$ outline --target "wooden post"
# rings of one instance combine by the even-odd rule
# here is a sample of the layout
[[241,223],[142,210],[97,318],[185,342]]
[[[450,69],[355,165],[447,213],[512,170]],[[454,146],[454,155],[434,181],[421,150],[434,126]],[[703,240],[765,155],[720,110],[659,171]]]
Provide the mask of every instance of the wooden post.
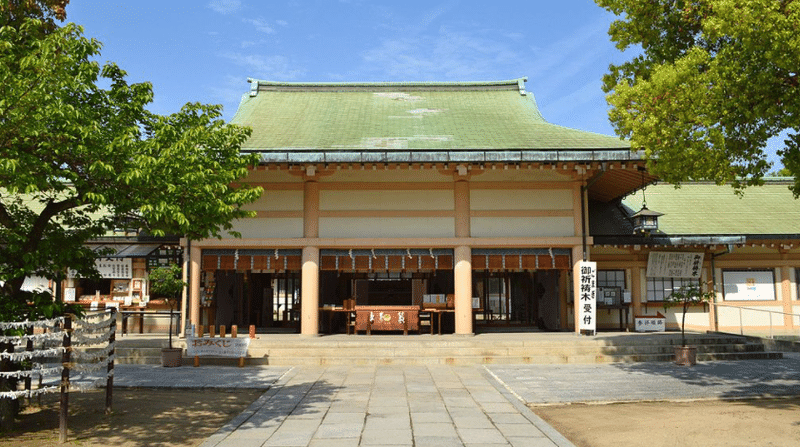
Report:
[[69,368],[71,348],[71,337],[72,325],[71,314],[65,315],[64,328],[63,346],[65,350],[62,356],[62,363],[63,365],[60,392],[61,392],[60,403],[59,426],[59,442],[64,444],[67,440],[67,433],[68,429],[67,422],[69,398]]
[[113,347],[115,343],[116,324],[117,314],[115,308],[111,308],[111,320],[109,340],[109,344],[112,348],[109,353],[109,359],[107,369],[106,401],[105,414],[111,414],[113,409],[113,380],[114,362],[113,358],[115,354],[115,348]]
[[249,328],[249,336],[251,339],[255,339],[255,325],[250,325]]
[[[32,375],[28,375],[24,381],[25,390],[27,391],[27,397],[26,401],[30,404],[30,395],[32,382]],[[26,345],[26,351],[29,352],[33,351],[33,343],[32,339],[28,339]],[[31,326],[26,329],[26,333],[29,335],[33,335],[33,327]]]
[[[238,334],[238,325],[233,325],[231,328],[231,337],[233,338],[237,338]],[[244,367],[244,361],[245,361],[244,357],[239,357],[238,362],[238,366],[240,367]]]
[[210,338],[214,338],[215,334],[216,326],[212,325],[210,325],[209,328],[209,334]]
[[[202,338],[204,333],[204,329],[203,325],[198,325],[197,334],[197,338]],[[199,367],[200,363],[199,356],[194,356],[194,367]],[[213,326],[210,326],[209,329],[212,333],[213,331]]]
[[226,334],[226,326],[222,325],[219,328],[219,335],[221,338],[225,338]]

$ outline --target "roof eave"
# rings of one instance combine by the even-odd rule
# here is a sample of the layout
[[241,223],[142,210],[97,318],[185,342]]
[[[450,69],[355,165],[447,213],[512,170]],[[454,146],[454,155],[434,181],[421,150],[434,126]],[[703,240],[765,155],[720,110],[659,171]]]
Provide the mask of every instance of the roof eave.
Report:
[[642,161],[644,157],[627,149],[527,150],[463,149],[433,150],[381,150],[349,149],[321,150],[317,148],[292,148],[283,149],[249,148],[241,151],[245,153],[260,153],[262,164],[285,163],[451,163],[455,162],[466,163],[514,163],[537,162],[546,163],[565,162]]

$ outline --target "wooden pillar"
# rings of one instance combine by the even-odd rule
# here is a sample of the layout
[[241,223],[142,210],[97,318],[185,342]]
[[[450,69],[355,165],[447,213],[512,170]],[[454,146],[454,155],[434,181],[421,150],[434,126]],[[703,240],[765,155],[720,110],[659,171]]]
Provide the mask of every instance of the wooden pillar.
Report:
[[191,272],[190,287],[190,321],[192,325],[197,326],[200,324],[200,292],[201,260],[202,253],[200,247],[193,245],[190,250],[190,258],[189,263]]
[[470,188],[468,180],[457,180],[454,185],[454,209],[455,219],[454,236],[460,238],[471,237],[470,194]]
[[305,238],[319,238],[319,217],[320,213],[319,196],[319,182],[312,180],[308,180],[304,182],[304,198],[303,221],[303,234]]
[[466,246],[459,246],[454,249],[454,274],[455,296],[454,304],[455,312],[455,335],[473,335],[472,318],[472,277],[471,254],[471,248]]
[[[793,313],[793,299],[791,285],[793,270],[790,266],[786,265],[781,267],[781,292],[784,316],[783,321],[783,328],[786,333],[793,333],[794,329],[794,317],[791,315],[787,315]],[[783,255],[784,259],[787,256]]]
[[642,268],[637,265],[630,269],[630,291],[631,295],[632,317],[635,325],[635,316],[644,315],[642,309],[642,294],[641,279],[642,275],[641,272]]
[[317,247],[304,247],[302,252],[301,301],[301,335],[310,336],[315,336],[319,335],[319,251]]
[[[189,288],[191,285],[184,287],[180,294],[182,294],[179,312],[180,318],[180,332],[179,337],[185,337],[187,314],[188,316],[189,298],[191,291]],[[182,268],[182,274],[181,278],[184,283],[188,283],[191,278],[189,270],[191,269],[190,254],[184,245]]]

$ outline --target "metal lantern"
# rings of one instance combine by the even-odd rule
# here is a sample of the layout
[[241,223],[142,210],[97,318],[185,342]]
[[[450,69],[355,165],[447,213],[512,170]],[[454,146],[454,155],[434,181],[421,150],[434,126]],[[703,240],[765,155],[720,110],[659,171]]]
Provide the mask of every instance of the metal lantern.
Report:
[[649,235],[651,232],[658,231],[658,217],[665,215],[647,208],[645,191],[647,187],[644,177],[644,169],[640,168],[642,175],[642,209],[632,216],[633,225],[635,234],[640,234]]
[[645,204],[643,204],[642,209],[632,216],[634,231],[636,233],[643,233],[648,234],[651,232],[658,230],[658,218],[664,214],[655,211],[649,210]]

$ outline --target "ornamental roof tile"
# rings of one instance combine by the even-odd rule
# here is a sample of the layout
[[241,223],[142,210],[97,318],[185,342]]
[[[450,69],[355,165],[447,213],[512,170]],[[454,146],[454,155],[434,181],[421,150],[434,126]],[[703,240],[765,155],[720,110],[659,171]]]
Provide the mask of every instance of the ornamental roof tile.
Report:
[[543,118],[532,95],[524,90],[525,77],[517,80],[476,83],[281,83],[251,80],[251,92],[245,95],[232,122],[252,127],[253,133],[241,149],[254,151],[319,150],[329,151],[350,150],[502,150],[507,149],[544,150],[629,150],[631,144],[616,137],[577,130],[548,123]]

